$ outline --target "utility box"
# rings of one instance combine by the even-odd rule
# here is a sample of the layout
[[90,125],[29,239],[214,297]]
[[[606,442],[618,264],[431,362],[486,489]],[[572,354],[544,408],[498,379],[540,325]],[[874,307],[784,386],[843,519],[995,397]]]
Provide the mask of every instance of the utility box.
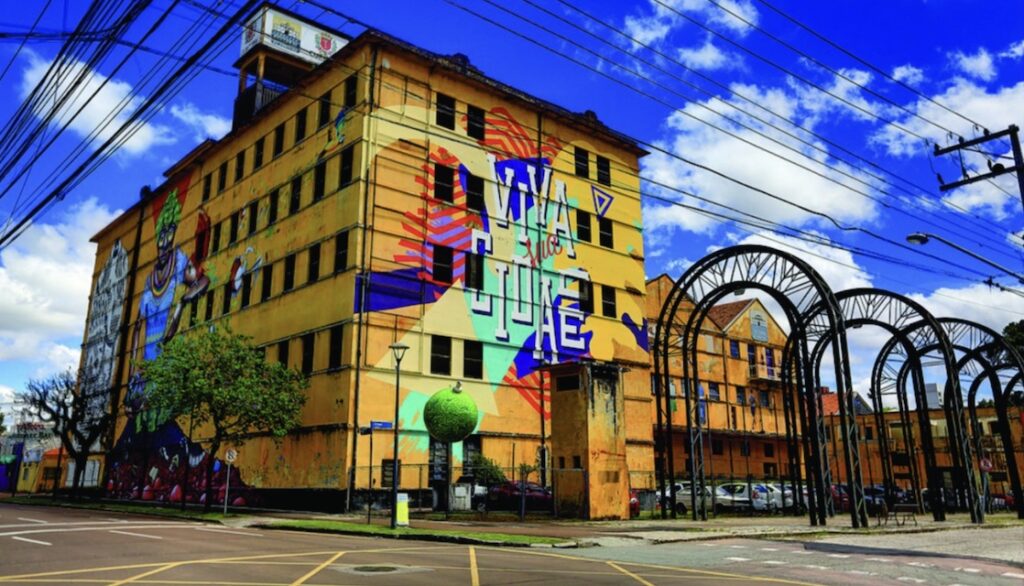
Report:
[[451,486],[450,503],[450,511],[467,511],[471,510],[472,485],[468,484],[455,484]]
[[623,368],[614,364],[586,362],[556,367],[551,371],[553,386],[551,405],[551,454],[553,462],[552,480],[556,511],[559,515],[580,517],[588,519],[629,519],[629,477],[626,460],[625,406],[622,379]]

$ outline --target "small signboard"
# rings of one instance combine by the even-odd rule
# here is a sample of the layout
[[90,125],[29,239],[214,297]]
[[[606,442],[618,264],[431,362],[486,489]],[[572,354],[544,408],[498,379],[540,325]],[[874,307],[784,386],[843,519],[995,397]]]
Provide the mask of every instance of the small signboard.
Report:
[[393,423],[390,421],[378,421],[372,420],[370,423],[370,428],[373,430],[389,430],[393,429]]
[[226,462],[230,463],[234,463],[237,458],[237,452],[234,448],[229,448],[225,454],[225,458]]
[[991,471],[993,466],[991,460],[984,457],[980,459],[979,466],[981,471],[987,473]]
[[[381,487],[392,487],[393,485],[394,460],[390,459],[384,459],[382,462],[382,470]],[[399,484],[401,483],[401,460],[399,460]]]

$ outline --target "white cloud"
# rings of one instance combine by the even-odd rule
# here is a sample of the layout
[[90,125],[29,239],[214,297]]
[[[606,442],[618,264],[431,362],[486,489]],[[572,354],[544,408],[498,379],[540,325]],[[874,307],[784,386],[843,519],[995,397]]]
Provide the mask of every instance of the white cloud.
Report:
[[907,83],[909,85],[917,85],[925,79],[923,70],[907,63],[906,65],[895,67],[892,73],[892,77],[897,80]]
[[975,284],[957,288],[944,287],[928,293],[912,293],[910,297],[920,302],[937,317],[955,317],[979,323],[1000,332],[1008,322],[1024,319],[1024,297],[980,284]]
[[780,235],[761,232],[747,236],[739,240],[736,244],[759,244],[773,247],[797,256],[819,273],[833,291],[872,286],[872,276],[857,263],[851,252],[831,247],[827,244],[829,240],[823,235],[821,236],[827,243],[819,244]]
[[624,19],[623,28],[625,33],[643,44],[650,45],[662,42],[675,30],[684,26],[688,22],[674,11],[691,14],[719,30],[723,28],[728,32],[744,36],[752,30],[743,20],[755,24],[759,23],[759,13],[749,0],[717,0],[721,6],[738,16],[732,15],[704,0],[663,0],[659,2],[649,0],[648,5],[638,14],[629,15]]
[[999,58],[1012,59],[1018,59],[1024,56],[1024,40],[1022,40],[1012,44],[1005,50],[999,53]]
[[[94,70],[89,70],[86,64],[76,61],[68,65],[56,86],[53,100],[41,103],[34,113],[41,118],[48,115],[57,104],[57,97],[67,97],[50,124],[62,126],[67,122],[70,130],[83,137],[96,134],[93,145],[97,146],[112,136],[144,101],[141,96],[129,97],[133,89],[130,83],[108,78]],[[176,139],[169,128],[144,122],[123,145],[119,151],[132,155],[143,154],[154,146],[173,143]],[[42,81],[52,63],[28,51],[28,68],[24,71],[19,88],[21,99],[26,98],[35,86]],[[78,86],[74,85],[80,75],[85,79]]]
[[690,68],[700,70],[718,70],[738,68],[742,63],[737,56],[723,52],[708,37],[702,46],[689,48],[682,48],[677,51],[677,55],[680,61]]
[[951,53],[950,58],[953,64],[958,70],[967,75],[985,81],[990,81],[994,79],[997,73],[992,55],[984,48],[980,48],[975,54],[968,54],[961,52]]
[[68,209],[57,224],[32,224],[22,236],[0,254],[0,309],[0,364],[6,361],[28,362],[36,367],[35,377],[78,364],[79,349],[61,340],[81,338],[85,323],[95,256],[95,245],[89,242],[90,237],[111,221],[120,212],[113,212],[92,198]]
[[195,141],[200,142],[208,138],[218,139],[229,132],[231,128],[231,120],[214,114],[202,112],[198,107],[190,103],[185,103],[181,105],[173,105],[170,109],[171,115],[178,119],[193,130]]

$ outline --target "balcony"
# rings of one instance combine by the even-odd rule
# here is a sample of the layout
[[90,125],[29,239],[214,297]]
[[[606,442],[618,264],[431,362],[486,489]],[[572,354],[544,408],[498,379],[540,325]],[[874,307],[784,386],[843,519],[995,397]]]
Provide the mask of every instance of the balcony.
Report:
[[233,121],[233,130],[250,121],[261,110],[279,96],[287,91],[286,87],[263,80],[250,85],[237,96],[234,104]]
[[750,382],[758,381],[771,382],[775,383],[780,382],[781,369],[775,366],[763,364],[749,364],[749,377]]

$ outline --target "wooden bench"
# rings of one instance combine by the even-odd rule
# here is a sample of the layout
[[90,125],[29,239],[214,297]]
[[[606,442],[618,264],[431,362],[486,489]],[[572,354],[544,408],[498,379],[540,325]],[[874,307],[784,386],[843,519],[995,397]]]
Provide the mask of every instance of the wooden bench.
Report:
[[916,527],[918,523],[916,519],[917,503],[897,503],[890,509],[887,505],[883,505],[880,517],[880,521],[884,516],[886,526],[891,518],[895,522],[897,526],[902,526],[906,523],[908,519],[913,520]]

